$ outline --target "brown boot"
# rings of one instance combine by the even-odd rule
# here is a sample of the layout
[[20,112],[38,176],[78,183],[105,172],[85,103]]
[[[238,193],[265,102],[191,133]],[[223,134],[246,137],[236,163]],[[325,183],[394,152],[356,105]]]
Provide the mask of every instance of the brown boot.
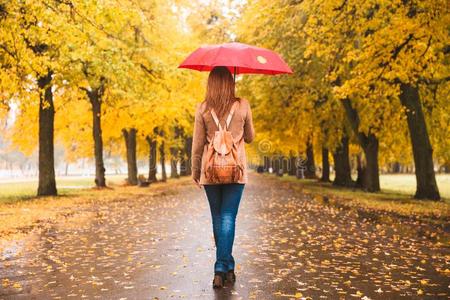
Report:
[[215,272],[214,278],[213,281],[213,288],[222,288],[224,285],[226,278],[226,276],[224,272]]
[[226,280],[229,282],[234,283],[236,280],[236,276],[233,269],[232,269],[228,271],[227,270],[226,276]]

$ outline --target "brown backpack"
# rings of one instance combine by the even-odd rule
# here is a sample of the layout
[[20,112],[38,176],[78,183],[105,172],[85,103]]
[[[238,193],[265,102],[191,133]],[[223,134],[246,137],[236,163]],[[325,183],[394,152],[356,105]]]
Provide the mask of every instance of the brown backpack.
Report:
[[235,183],[241,179],[243,175],[243,166],[238,159],[237,145],[234,141],[231,133],[228,129],[236,107],[237,101],[232,106],[226,121],[226,127],[223,129],[216,114],[212,108],[211,113],[214,120],[219,129],[219,130],[215,132],[213,139],[209,143],[206,157],[205,174],[205,178],[210,182],[218,184]]

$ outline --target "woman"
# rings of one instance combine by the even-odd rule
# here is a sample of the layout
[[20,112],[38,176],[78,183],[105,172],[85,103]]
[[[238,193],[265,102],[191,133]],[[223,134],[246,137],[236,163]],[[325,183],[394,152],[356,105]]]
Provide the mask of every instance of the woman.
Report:
[[[209,75],[205,100],[196,106],[195,118],[191,160],[192,164],[192,176],[195,183],[199,188],[204,187],[209,203],[212,218],[214,238],[216,247],[216,261],[214,265],[214,271],[213,288],[222,288],[226,280],[235,283],[236,277],[234,272],[235,262],[232,254],[232,250],[235,232],[235,221],[240,201],[247,178],[247,169],[244,142],[249,143],[253,141],[255,134],[250,106],[247,100],[235,97],[235,86],[233,78],[228,68],[220,66],[213,68]],[[226,120],[232,106],[236,101],[235,109],[227,130],[231,132],[233,138],[237,143],[237,151],[239,159],[243,166],[243,174],[238,182],[227,184],[215,184],[207,180],[204,172],[207,149],[209,143],[218,129],[211,112],[213,108],[222,127],[226,128]]]

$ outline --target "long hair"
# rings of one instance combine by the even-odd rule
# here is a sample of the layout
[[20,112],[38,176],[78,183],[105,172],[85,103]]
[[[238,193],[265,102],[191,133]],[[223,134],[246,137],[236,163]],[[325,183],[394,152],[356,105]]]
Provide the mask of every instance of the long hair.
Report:
[[208,80],[205,99],[207,109],[214,109],[219,118],[223,117],[230,110],[232,103],[236,100],[235,93],[235,84],[232,75],[227,67],[221,66],[217,66],[212,69],[209,75]]

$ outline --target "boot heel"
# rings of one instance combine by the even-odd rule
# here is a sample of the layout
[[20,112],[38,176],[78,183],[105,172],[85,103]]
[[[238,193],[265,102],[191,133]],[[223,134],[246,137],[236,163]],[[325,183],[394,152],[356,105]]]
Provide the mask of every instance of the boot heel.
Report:
[[213,288],[222,288],[224,285],[226,278],[226,274],[223,272],[215,272],[214,278],[212,284],[213,284]]
[[229,270],[226,274],[226,280],[230,282],[234,282],[232,283],[236,282],[236,276],[234,272],[234,270]]

